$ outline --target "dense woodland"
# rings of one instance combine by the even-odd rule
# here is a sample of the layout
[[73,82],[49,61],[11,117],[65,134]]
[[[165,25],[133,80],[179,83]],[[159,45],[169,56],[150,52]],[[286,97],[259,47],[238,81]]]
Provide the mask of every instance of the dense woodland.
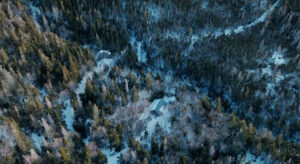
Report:
[[258,163],[300,163],[300,0],[267,0],[263,1],[227,0],[164,0],[86,0],[1,0],[0,8],[0,163],[122,163],[200,163],[247,163],[256,158]]

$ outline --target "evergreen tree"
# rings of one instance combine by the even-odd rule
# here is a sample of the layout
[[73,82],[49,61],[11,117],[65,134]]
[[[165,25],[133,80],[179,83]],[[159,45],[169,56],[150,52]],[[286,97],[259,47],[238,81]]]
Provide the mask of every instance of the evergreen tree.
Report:
[[89,98],[93,98],[94,94],[93,90],[94,92],[94,90],[91,82],[89,78],[88,77],[85,88],[85,93]]
[[65,66],[60,67],[62,68],[63,81],[66,82],[70,81],[69,80],[69,72]]
[[216,104],[217,110],[218,112],[222,112],[222,102],[220,97],[218,97],[217,102],[217,106]]
[[152,137],[151,142],[151,150],[152,154],[157,154],[159,149],[158,144],[155,140],[154,137]]
[[150,73],[148,73],[146,81],[147,85],[147,88],[150,89],[152,84],[153,78],[151,71]]
[[132,68],[136,67],[136,66],[138,62],[137,56],[135,51],[133,49],[131,45],[130,44],[127,46],[127,50],[125,55],[126,63],[128,64],[130,68]]
[[99,113],[99,109],[95,103],[93,106],[93,118],[94,126],[97,126],[100,122]]
[[84,160],[84,164],[92,164],[91,153],[91,152],[87,145],[85,145],[85,149]]
[[132,100],[134,101],[138,101],[139,99],[138,90],[134,85],[132,92]]
[[230,116],[231,118],[231,124],[234,128],[237,127],[238,123],[236,115],[233,113],[232,112]]
[[205,96],[203,100],[203,106],[206,110],[207,111],[209,112],[211,110],[211,106],[212,106],[210,101],[208,100],[208,96]]
[[97,151],[97,154],[95,158],[94,156],[93,163],[98,164],[106,164],[107,163],[107,159],[106,154],[105,156],[99,148]]
[[61,146],[59,149],[60,150],[61,158],[61,162],[64,164],[70,164],[71,162],[71,157],[67,151],[66,151],[64,147]]
[[79,76],[79,71],[77,63],[75,62],[70,52],[67,53],[69,57],[69,63],[71,78],[72,80],[77,81],[77,80]]
[[8,55],[7,54],[3,48],[1,48],[0,51],[0,64],[4,65],[7,64],[7,63],[9,59]]

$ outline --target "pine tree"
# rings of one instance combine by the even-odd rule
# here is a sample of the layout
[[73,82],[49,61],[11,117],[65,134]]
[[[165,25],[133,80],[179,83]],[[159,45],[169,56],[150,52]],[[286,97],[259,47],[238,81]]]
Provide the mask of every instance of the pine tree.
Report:
[[0,64],[4,64],[3,65],[7,64],[7,63],[9,59],[9,58],[7,54],[3,48],[1,48],[0,51]]
[[159,149],[158,144],[155,140],[154,137],[152,137],[151,142],[151,150],[152,154],[157,154]]
[[252,123],[250,123],[248,128],[247,129],[245,133],[245,139],[248,145],[250,146],[254,141],[255,136],[256,132],[255,126],[254,128]]
[[180,163],[183,164],[188,164],[188,160],[189,161],[187,156],[186,156],[182,154],[180,156]]
[[242,120],[241,123],[241,127],[244,132],[248,129],[248,128],[247,124],[245,120]]
[[91,153],[91,152],[87,145],[85,145],[85,149],[84,160],[84,164],[92,164]]
[[236,115],[233,113],[232,113],[230,117],[231,117],[231,124],[234,128],[237,127],[238,124]]
[[129,141],[128,142],[129,149],[130,147],[131,149],[135,150],[137,145],[136,141],[134,137],[130,137]]
[[96,34],[96,39],[95,37],[96,41],[96,45],[99,47],[101,47],[101,41],[98,34]]
[[179,138],[175,137],[173,142],[173,146],[172,146],[174,151],[179,151],[179,146],[178,139]]
[[222,102],[220,97],[218,97],[217,101],[217,105],[216,108],[217,106],[217,111],[220,112],[222,112]]
[[117,134],[117,132],[113,131],[111,135],[110,133],[110,142],[112,147],[113,147],[118,151],[120,151],[122,146],[122,143],[120,135]]
[[133,101],[138,101],[139,99],[138,91],[136,87],[134,85],[132,92],[132,97]]
[[49,58],[43,54],[41,50],[38,50],[38,54],[43,65],[48,73],[52,71],[53,67],[51,62]]
[[85,90],[85,94],[90,98],[92,98],[94,96],[93,87],[91,82],[89,78],[88,78],[86,83]]
[[5,122],[10,124],[10,125],[13,130],[13,134],[18,147],[23,153],[25,153],[29,152],[30,146],[27,139],[26,139],[25,135],[21,130],[16,122],[12,119],[8,119],[4,117],[0,118]]
[[70,164],[71,162],[71,157],[67,151],[66,151],[64,147],[61,146],[59,149],[60,150],[61,158],[61,162],[64,164]]
[[105,156],[99,148],[97,151],[97,155],[96,156],[93,160],[93,163],[98,164],[106,164],[107,163],[107,159],[106,154]]
[[94,126],[97,126],[100,122],[99,113],[99,109],[96,104],[94,104],[93,109],[93,118]]
[[76,62],[74,62],[74,60],[70,52],[67,52],[67,53],[69,57],[69,61],[70,71],[71,79],[76,81],[78,79],[79,75],[79,71],[78,66]]
[[129,44],[127,48],[126,54],[125,55],[126,63],[128,63],[129,67],[132,68],[133,68],[137,65],[138,61],[136,53],[133,49],[131,45]]
[[146,82],[147,84],[147,88],[150,89],[152,84],[153,78],[151,71],[150,73],[148,73]]
[[207,111],[209,112],[211,110],[211,106],[212,106],[210,101],[208,100],[208,96],[205,96],[203,100],[203,106],[206,110]]
[[61,70],[62,69],[63,80],[64,82],[68,82],[69,80],[69,72],[65,66],[62,66]]

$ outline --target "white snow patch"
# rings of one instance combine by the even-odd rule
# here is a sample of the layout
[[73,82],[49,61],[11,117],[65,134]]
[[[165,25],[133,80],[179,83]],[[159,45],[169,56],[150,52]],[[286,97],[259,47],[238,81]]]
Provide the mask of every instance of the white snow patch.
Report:
[[41,148],[43,144],[43,140],[42,136],[37,135],[39,134],[33,133],[32,133],[31,137],[35,146],[39,152],[40,150],[41,152]]
[[168,38],[179,40],[181,39],[179,38],[181,38],[179,33],[177,32],[173,32],[167,31],[166,35],[165,33],[165,38],[169,39]]
[[243,32],[247,29],[251,28],[256,25],[262,22],[266,21],[267,18],[269,14],[273,12],[276,6],[279,4],[280,0],[277,0],[277,2],[273,4],[271,8],[265,11],[261,16],[251,23],[250,24],[242,25],[239,26],[235,28],[230,27],[230,28],[225,29],[223,33],[226,35],[231,35],[233,33],[237,33],[235,34]]
[[201,5],[201,6],[203,9],[207,8],[208,4],[208,1],[204,1]]
[[88,144],[89,143],[90,137],[91,136],[89,136],[82,141],[86,144]]
[[131,37],[130,42],[132,46],[132,47],[136,49],[137,57],[139,62],[145,63],[147,59],[146,58],[147,54],[146,53],[143,49],[142,47],[142,43],[141,41],[137,41],[135,37]]
[[[170,133],[171,129],[171,125],[170,120],[171,114],[169,111],[169,103],[174,101],[177,99],[174,97],[165,97],[161,99],[155,99],[150,105],[147,109],[147,111],[141,115],[139,119],[142,120],[146,120],[147,118],[151,118],[150,119],[147,123],[146,130],[136,139],[140,140],[141,136],[147,131],[150,137],[154,134],[155,130],[155,128],[157,124],[168,133]],[[161,112],[161,114],[160,116],[156,116],[151,113],[152,111],[156,111],[154,110]]]
[[107,156],[107,160],[108,164],[117,164],[119,163],[119,159],[121,154],[126,152],[127,150],[128,152],[128,147],[127,147],[123,149],[119,152],[115,152],[114,150],[110,149],[106,149],[100,150]]
[[46,90],[43,88],[41,89],[39,89],[39,93],[41,94],[41,98],[43,98],[47,96],[48,95]]
[[122,6],[122,10],[125,11],[126,7],[126,2],[127,4],[126,0],[122,0],[121,4]]
[[103,71],[105,67],[105,66],[112,67],[114,65],[114,61],[113,59],[103,58],[103,59],[98,62],[97,61],[97,66],[92,70],[86,73],[83,78],[79,84],[78,88],[75,91],[75,92],[77,95],[81,94],[85,92],[85,88],[86,84],[88,78],[92,79],[92,77],[94,73],[94,72],[98,73]]
[[242,162],[242,164],[248,164],[246,163],[251,162],[251,164],[262,164],[267,162],[262,158],[264,157],[260,156],[257,158],[252,154],[248,152],[247,153],[245,158]]
[[34,4],[30,3],[29,6],[32,14],[36,22],[38,16],[42,15],[41,14],[40,9],[32,5]]
[[266,68],[262,68],[262,75],[266,75],[271,76],[273,72],[269,64]]
[[[212,36],[216,38],[220,37],[222,35],[229,35],[241,33],[248,29],[252,28],[253,27],[262,22],[266,21],[267,18],[269,14],[273,12],[276,6],[279,4],[280,0],[276,0],[278,1],[275,3],[259,17],[257,19],[250,23],[245,25],[240,25],[237,27],[218,28],[213,30],[211,29],[202,29],[202,32],[197,36],[203,38],[207,37]],[[179,40],[180,38],[178,37],[170,36],[169,32],[168,34],[167,32],[166,36],[175,39]],[[201,8],[206,8],[205,4],[204,7]]]
[[282,65],[287,63],[287,61],[288,60],[284,59],[284,53],[281,51],[275,51],[272,56],[271,61],[276,65]]
[[63,110],[63,113],[67,127],[68,130],[73,131],[74,131],[73,125],[74,121],[74,110],[70,102],[70,99],[66,100],[64,104],[65,106],[65,110]]
[[159,8],[152,6],[150,7],[148,7],[148,13],[151,15],[152,19],[153,17],[156,22],[160,19],[161,15],[161,13],[159,9]]

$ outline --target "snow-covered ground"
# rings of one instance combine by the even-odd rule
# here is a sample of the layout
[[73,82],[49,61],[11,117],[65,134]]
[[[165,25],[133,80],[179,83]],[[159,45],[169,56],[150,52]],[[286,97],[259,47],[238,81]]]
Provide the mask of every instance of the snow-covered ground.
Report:
[[142,43],[141,41],[137,41],[137,40],[134,36],[132,37],[131,37],[130,41],[131,45],[135,50],[136,48],[137,57],[139,62],[145,63],[147,59],[146,60],[146,55],[147,55],[145,51],[144,51],[142,47]]
[[115,152],[114,150],[110,149],[106,149],[100,150],[107,156],[107,160],[108,164],[117,164],[119,163],[119,159],[122,153],[124,153],[128,151],[128,147],[127,147],[123,149],[119,152]]
[[[145,133],[147,131],[149,135],[147,136],[152,136],[155,132],[156,125],[159,125],[161,127],[168,133],[171,131],[171,124],[170,119],[171,115],[169,109],[169,104],[170,102],[174,102],[177,99],[174,97],[168,97],[166,96],[161,99],[155,99],[146,110],[144,113],[142,113],[139,119],[143,121],[144,120],[148,120],[150,121],[146,122],[146,128],[144,132],[138,137],[137,136],[138,141]],[[161,112],[161,115],[159,116],[155,116],[152,112],[154,111]]]
[[35,146],[39,152],[40,150],[41,152],[41,148],[43,144],[43,140],[42,136],[37,135],[39,134],[33,133],[32,133],[31,137]]
[[160,18],[161,16],[161,12],[159,8],[155,6],[149,6],[148,9],[148,13],[150,14],[151,18],[153,18],[156,23]]
[[41,14],[41,13],[40,9],[35,6],[31,3],[29,5],[30,9],[35,21],[37,21],[38,16],[42,15]]
[[[110,70],[115,64],[115,60],[114,59],[106,58],[102,58],[102,59],[98,61],[96,66],[90,71],[86,73],[85,74],[75,90],[76,95],[77,93],[77,98],[79,98],[79,94],[81,94],[85,92],[85,88],[86,84],[88,78],[92,79],[93,77],[94,72],[99,73],[103,72],[107,66]],[[69,98],[64,102],[65,108],[63,111],[64,118],[67,125],[67,129],[70,131],[74,131],[73,125],[74,121],[74,111]],[[110,164],[117,164],[119,160],[120,155],[128,150],[127,146],[126,148],[119,152],[115,152],[114,150],[109,149],[105,149],[101,150],[106,156],[107,154],[108,162]],[[112,54],[108,51],[102,50],[95,55],[96,60],[103,54],[105,53],[109,55]],[[37,135],[33,135],[34,139],[32,139],[38,143],[39,143],[40,139]],[[87,138],[82,141],[87,145],[90,137],[89,135]],[[106,75],[106,79],[107,77],[109,75]]]
[[112,59],[104,58],[98,62],[97,63],[96,67],[90,71],[85,74],[83,78],[79,84],[77,90],[76,88],[75,92],[77,95],[81,94],[85,92],[85,88],[88,77],[91,80],[94,73],[94,72],[99,73],[103,71],[105,67],[105,66],[112,67],[114,64],[114,60]]
[[251,28],[255,26],[260,23],[265,22],[268,16],[274,11],[275,7],[279,4],[280,0],[277,0],[269,9],[264,12],[261,16],[251,23],[250,24],[242,25],[239,26],[234,28],[235,27],[230,27],[225,29],[220,32],[215,32],[213,35],[216,37],[218,37],[223,34],[227,35],[236,34],[243,32],[246,30]]
[[67,129],[71,131],[74,131],[73,125],[74,121],[74,110],[71,104],[70,99],[69,99],[64,102],[65,108],[63,111],[63,115],[67,126]]
[[284,51],[277,50],[275,51],[274,51],[272,56],[271,58],[271,62],[275,64],[276,65],[280,65],[287,64],[288,61],[287,60],[284,56]]
[[[281,0],[277,0],[274,4],[259,17],[252,22],[248,24],[242,25],[235,27],[220,28],[216,28],[212,29],[213,28],[207,28],[200,30],[201,32],[197,34],[192,35],[190,48],[192,48],[195,43],[196,42],[201,39],[208,37],[212,37],[210,36],[217,38],[223,35],[229,36],[229,35],[242,33],[243,32],[246,30],[250,29],[258,24],[266,21],[268,17],[274,10],[278,5],[280,1]],[[165,33],[165,38],[170,38],[175,39],[179,41],[184,37],[180,37],[180,34],[176,32],[171,32],[167,31],[166,35]],[[204,3],[203,3],[203,8],[206,8],[208,4]]]
[[252,163],[250,164],[265,164],[270,163],[266,161],[268,160],[266,159],[262,156],[257,157],[252,154],[249,152],[247,152],[247,153],[244,160],[240,163],[242,164],[246,164],[250,162]]
[[[88,78],[91,79],[94,73],[94,72],[99,73],[103,72],[106,66],[110,68],[115,64],[115,60],[114,59],[104,58],[99,61],[98,61],[96,66],[90,71],[86,73],[85,74],[82,79],[78,86],[75,90],[75,92],[77,95],[78,101],[79,99],[79,94],[81,94],[85,92],[86,83]],[[69,98],[64,102],[65,110],[64,108],[63,113],[64,119],[67,125],[67,129],[71,131],[74,131],[73,127],[74,119],[74,111]],[[99,56],[100,55],[104,53],[110,54],[110,52],[108,51],[103,50],[99,51],[95,57],[97,59]]]

